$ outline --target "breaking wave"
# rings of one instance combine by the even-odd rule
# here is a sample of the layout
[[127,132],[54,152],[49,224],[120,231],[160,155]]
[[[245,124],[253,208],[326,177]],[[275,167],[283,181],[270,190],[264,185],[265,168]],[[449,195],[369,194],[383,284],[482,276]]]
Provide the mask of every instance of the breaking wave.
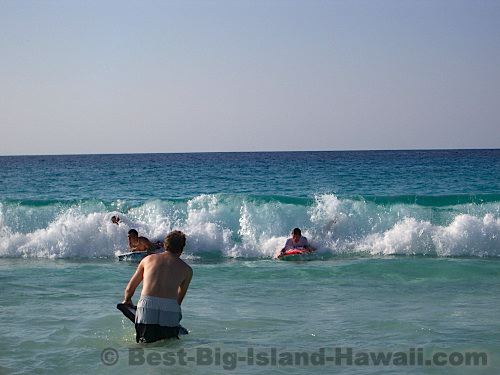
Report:
[[[497,195],[428,197],[339,197],[333,194],[324,194],[309,198],[214,194],[176,200],[156,200],[133,206],[124,201],[104,202],[95,200],[79,201],[17,201],[7,200],[0,202],[0,257],[53,258],[113,258],[116,254],[126,251],[128,229],[135,228],[143,235],[155,240],[162,239],[172,229],[181,229],[188,237],[185,253],[191,257],[217,256],[235,258],[272,257],[283,245],[291,229],[298,226],[323,256],[352,255],[424,255],[450,257],[466,256],[479,257],[500,257],[500,199]],[[112,224],[110,218],[119,214],[121,225]]]

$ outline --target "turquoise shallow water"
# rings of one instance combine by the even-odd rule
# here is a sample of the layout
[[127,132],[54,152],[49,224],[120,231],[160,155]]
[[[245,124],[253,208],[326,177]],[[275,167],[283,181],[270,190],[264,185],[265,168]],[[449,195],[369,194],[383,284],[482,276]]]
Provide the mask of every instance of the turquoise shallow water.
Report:
[[[147,345],[143,356],[170,353],[183,349],[192,357],[200,350],[245,353],[251,348],[256,351],[313,352],[322,348],[361,351],[407,351],[411,348],[422,348],[429,357],[434,352],[443,351],[447,353],[473,351],[488,352],[489,365],[485,367],[447,366],[442,367],[408,366],[403,367],[318,365],[313,367],[296,366],[250,365],[246,362],[237,363],[233,372],[247,374],[276,372],[291,373],[333,373],[447,373],[499,373],[500,322],[496,316],[500,306],[499,261],[475,259],[386,257],[342,259],[294,263],[267,260],[208,262],[193,263],[195,277],[184,306],[183,323],[191,332],[181,339]],[[131,350],[145,347],[135,343],[132,324],[114,308],[133,269],[132,265],[111,261],[84,261],[0,260],[2,291],[2,308],[0,313],[3,324],[1,346],[1,365],[5,372],[16,374],[33,373],[46,374],[119,373],[132,370],[150,374],[161,373],[218,373],[224,370],[224,363],[207,365],[172,365],[154,361],[131,365]],[[120,357],[115,365],[105,367],[101,360],[101,352],[107,348],[115,348]],[[226,361],[225,368],[231,368],[231,362]]]
[[[500,268],[500,150],[493,150],[424,151],[119,155],[0,157],[0,317],[4,323],[0,335],[0,373],[68,374],[141,372],[149,373],[201,374],[227,372],[248,374],[287,373],[323,373],[496,374],[500,372],[499,306]],[[189,235],[184,257],[194,268],[195,275],[183,307],[183,324],[191,331],[187,337],[144,347],[135,344],[132,325],[115,308],[136,265],[116,261],[116,256],[126,248],[126,234],[130,227],[153,239],[162,239],[171,229],[181,229]],[[323,348],[331,356],[335,348],[357,352],[409,352],[420,349],[428,359],[435,351],[447,353],[455,363],[462,353],[474,351],[488,354],[488,366],[415,366],[335,365],[272,364],[272,353],[316,352]],[[297,225],[318,249],[316,259],[308,262],[284,262],[272,260],[291,229]],[[183,350],[190,356],[211,353],[212,364],[168,362],[164,359]],[[230,363],[231,355],[246,356],[253,349],[255,362]],[[111,347],[119,356],[116,365],[105,365],[115,352],[101,353]],[[111,215],[119,215],[123,221],[118,227],[110,222]],[[226,355],[226,363],[215,364],[215,354]],[[257,354],[267,354],[268,363],[256,362]],[[142,356],[150,359],[135,365],[130,360]]]

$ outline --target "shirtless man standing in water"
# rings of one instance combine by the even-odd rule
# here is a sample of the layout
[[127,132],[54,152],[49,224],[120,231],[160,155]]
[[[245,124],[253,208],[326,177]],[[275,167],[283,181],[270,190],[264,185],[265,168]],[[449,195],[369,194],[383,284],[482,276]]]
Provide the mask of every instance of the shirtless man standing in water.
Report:
[[182,316],[180,306],[187,292],[193,273],[192,268],[180,259],[186,240],[184,233],[175,230],[167,235],[164,242],[165,252],[158,254],[152,254],[143,259],[126,287],[123,304],[132,305],[132,297],[139,284],[143,282],[141,297],[137,305],[136,319],[135,324],[137,342],[153,342],[161,339],[178,336],[179,327]]

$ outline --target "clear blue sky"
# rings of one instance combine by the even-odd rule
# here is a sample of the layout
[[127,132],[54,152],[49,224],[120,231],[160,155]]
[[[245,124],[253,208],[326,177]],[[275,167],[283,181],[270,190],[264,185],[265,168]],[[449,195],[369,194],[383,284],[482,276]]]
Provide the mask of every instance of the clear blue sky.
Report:
[[227,151],[460,148],[498,148],[500,144],[500,1],[479,0],[427,1],[354,1],[262,1],[256,0],[196,1],[35,1],[0,0],[0,155],[32,154]]

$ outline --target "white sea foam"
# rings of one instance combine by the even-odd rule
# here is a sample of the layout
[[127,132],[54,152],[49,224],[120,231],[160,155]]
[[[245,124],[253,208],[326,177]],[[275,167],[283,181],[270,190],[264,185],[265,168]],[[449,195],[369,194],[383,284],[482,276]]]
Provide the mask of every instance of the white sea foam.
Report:
[[[494,203],[433,208],[407,204],[377,204],[359,199],[341,199],[332,194],[317,195],[311,204],[283,202],[277,199],[260,200],[245,196],[201,195],[186,201],[151,201],[139,206],[126,209],[127,204],[123,202],[108,209],[99,202],[78,204],[64,208],[29,208],[0,204],[0,257],[84,258],[111,257],[127,249],[127,233],[130,228],[136,228],[140,234],[155,240],[162,240],[170,230],[179,229],[187,234],[186,256],[197,258],[213,252],[225,257],[272,257],[283,245],[292,228],[298,226],[322,254],[350,254],[365,253],[377,255],[414,254],[440,256],[500,256],[500,232],[499,203]],[[122,218],[120,226],[111,223],[110,217],[117,214]]]
[[495,217],[491,214],[485,214],[482,218],[464,214],[456,216],[449,226],[437,228],[433,240],[435,244],[437,254],[441,256],[500,256],[500,219]]
[[431,223],[423,221],[417,221],[416,219],[408,217],[397,223],[390,229],[382,233],[377,233],[367,236],[360,245],[358,249],[374,254],[382,254],[386,255],[393,254],[419,254],[423,255],[434,254],[434,248],[432,238],[434,228]]

